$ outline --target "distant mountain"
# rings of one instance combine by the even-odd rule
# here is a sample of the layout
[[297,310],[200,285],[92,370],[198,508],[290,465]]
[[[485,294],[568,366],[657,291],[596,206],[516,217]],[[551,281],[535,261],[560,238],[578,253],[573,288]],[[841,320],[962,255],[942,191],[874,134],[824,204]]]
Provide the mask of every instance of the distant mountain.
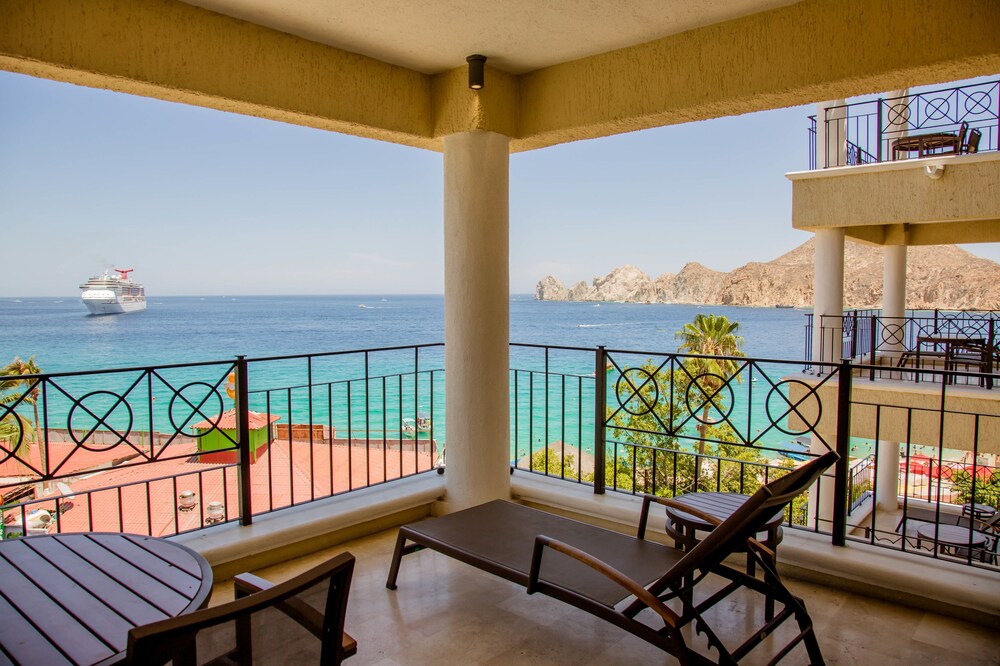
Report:
[[[752,262],[729,272],[714,271],[696,262],[687,263],[678,274],[664,274],[654,279],[632,265],[621,266],[605,276],[595,278],[590,286],[581,280],[568,289],[555,277],[547,276],[538,283],[535,294],[537,300],[598,301],[657,303],[709,304],[767,307],[777,305],[812,306],[813,295],[814,240],[810,241],[767,263]],[[907,261],[907,307],[921,309],[1000,309],[1000,264],[974,255],[953,245],[909,247]],[[845,308],[880,307],[882,293],[883,249],[848,241],[845,245]]]

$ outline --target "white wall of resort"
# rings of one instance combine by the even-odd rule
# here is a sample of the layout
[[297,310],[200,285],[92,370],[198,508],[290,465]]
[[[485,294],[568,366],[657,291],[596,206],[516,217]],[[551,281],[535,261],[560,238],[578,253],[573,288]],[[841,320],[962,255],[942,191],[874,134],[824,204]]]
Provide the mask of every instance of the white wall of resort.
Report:
[[509,458],[509,162],[509,139],[502,135],[481,130],[450,135],[444,139],[445,331],[447,462],[445,511],[457,510],[495,499],[510,497]]

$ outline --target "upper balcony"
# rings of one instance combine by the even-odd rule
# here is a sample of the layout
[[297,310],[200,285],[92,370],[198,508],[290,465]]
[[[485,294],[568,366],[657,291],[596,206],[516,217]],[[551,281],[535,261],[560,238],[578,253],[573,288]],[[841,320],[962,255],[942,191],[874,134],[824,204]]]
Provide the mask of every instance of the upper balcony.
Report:
[[809,116],[809,170],[864,165],[908,159],[997,151],[1000,138],[1000,80],[982,83],[822,107],[822,117]]

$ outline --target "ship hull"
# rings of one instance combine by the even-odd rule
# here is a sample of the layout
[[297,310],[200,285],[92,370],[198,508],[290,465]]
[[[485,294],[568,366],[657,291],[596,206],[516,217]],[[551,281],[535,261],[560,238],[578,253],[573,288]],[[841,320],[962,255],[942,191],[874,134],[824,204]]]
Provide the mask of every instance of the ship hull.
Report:
[[101,315],[131,313],[143,311],[146,309],[146,300],[133,300],[121,301],[113,295],[94,294],[85,292],[82,296],[82,301],[92,315]]

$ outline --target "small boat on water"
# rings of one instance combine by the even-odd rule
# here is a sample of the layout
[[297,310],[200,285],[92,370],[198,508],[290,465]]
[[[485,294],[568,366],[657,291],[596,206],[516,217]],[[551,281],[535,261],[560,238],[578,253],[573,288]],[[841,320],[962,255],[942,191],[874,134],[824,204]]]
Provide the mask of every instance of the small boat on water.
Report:
[[432,425],[430,415],[425,413],[418,413],[416,420],[409,418],[403,418],[401,421],[401,427],[404,435],[409,437],[418,432],[430,432]]
[[79,287],[83,290],[81,299],[93,315],[129,313],[142,311],[146,309],[147,304],[143,285],[132,280],[128,275],[135,269],[113,269],[118,275],[112,275],[108,269],[102,275],[93,277]]
[[773,307],[781,309],[791,309],[795,308],[795,306],[790,304],[777,304]]

